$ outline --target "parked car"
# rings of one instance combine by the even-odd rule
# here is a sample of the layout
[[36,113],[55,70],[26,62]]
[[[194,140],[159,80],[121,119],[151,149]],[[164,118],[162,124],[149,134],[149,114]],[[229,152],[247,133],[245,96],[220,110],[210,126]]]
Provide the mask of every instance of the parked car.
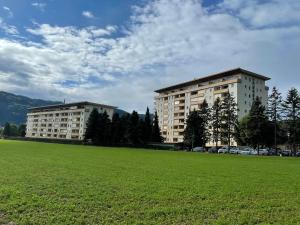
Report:
[[[242,150],[240,150],[240,154],[243,155],[254,155],[255,151],[254,149],[250,148],[245,148]],[[257,155],[257,152],[256,153]]]
[[194,152],[204,152],[207,150],[203,147],[195,147],[191,150]]
[[240,154],[240,151],[242,151],[238,148],[231,148],[229,152],[231,154]]
[[207,151],[210,153],[218,153],[218,148],[214,147],[212,147]]
[[297,152],[296,153],[296,157],[300,157],[300,151],[299,151]]
[[269,155],[269,153],[268,149],[259,149],[259,155]]
[[280,153],[281,156],[291,156],[292,154],[293,153],[289,150],[282,150]]
[[221,153],[225,154],[229,152],[228,146],[225,146],[223,147],[218,150],[218,154],[223,154]]

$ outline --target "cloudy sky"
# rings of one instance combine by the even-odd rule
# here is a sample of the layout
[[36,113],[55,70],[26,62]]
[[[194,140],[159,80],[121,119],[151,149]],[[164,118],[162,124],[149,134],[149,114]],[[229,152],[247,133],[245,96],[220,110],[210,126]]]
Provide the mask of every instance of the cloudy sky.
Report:
[[136,109],[142,113],[147,106],[153,107],[154,90],[159,88],[224,70],[239,67],[266,75],[272,78],[268,85],[277,85],[283,93],[292,86],[300,89],[300,0],[147,0],[51,0],[45,1],[15,0],[0,0],[0,90],[7,91],[36,98],[72,101],[87,100],[114,105],[129,111]]

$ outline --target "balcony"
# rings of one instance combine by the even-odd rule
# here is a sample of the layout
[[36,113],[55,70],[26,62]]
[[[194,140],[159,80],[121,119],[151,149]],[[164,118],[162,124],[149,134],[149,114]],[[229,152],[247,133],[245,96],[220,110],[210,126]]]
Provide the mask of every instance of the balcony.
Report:
[[215,95],[218,94],[228,93],[229,91],[229,89],[227,88],[223,88],[225,89],[214,90],[214,93]]

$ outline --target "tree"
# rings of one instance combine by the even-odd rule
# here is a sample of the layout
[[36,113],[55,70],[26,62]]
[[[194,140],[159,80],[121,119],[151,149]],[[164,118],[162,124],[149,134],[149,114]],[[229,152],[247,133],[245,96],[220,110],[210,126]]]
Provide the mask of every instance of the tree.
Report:
[[90,114],[87,122],[87,126],[85,134],[85,141],[90,140],[94,143],[96,142],[97,124],[98,119],[99,115],[98,111],[95,107]]
[[124,130],[122,126],[122,122],[120,117],[118,113],[115,113],[112,118],[111,127],[111,135],[110,140],[111,144],[115,145],[119,145],[121,142],[125,134]]
[[266,144],[266,139],[268,131],[266,128],[268,127],[268,119],[265,110],[265,108],[258,97],[257,96],[251,107],[249,114],[249,119],[247,125],[247,137],[249,141],[250,145],[258,149],[258,155],[259,153],[259,146],[262,145]]
[[230,150],[231,140],[234,136],[235,129],[238,123],[237,110],[237,106],[234,98],[228,93],[224,96],[221,106],[221,140],[228,145],[229,150]]
[[204,146],[205,142],[205,134],[203,129],[204,125],[203,117],[202,119],[199,114],[195,109],[194,111],[190,112],[186,122],[186,127],[184,131],[184,142],[188,147],[193,149],[196,146]]
[[3,134],[4,137],[7,137],[11,136],[11,132],[10,125],[9,123],[6,123],[4,127]]
[[109,145],[110,143],[111,126],[111,122],[108,115],[106,111],[103,111],[105,112],[99,114],[98,116],[96,130],[96,144],[101,145]]
[[268,105],[268,112],[270,120],[273,124],[274,132],[274,146],[277,156],[277,152],[278,134],[279,134],[278,129],[278,120],[279,122],[281,118],[282,106],[282,99],[281,94],[276,87],[273,87],[271,95],[269,96]]
[[143,137],[144,135],[143,139],[146,143],[150,141],[151,140],[152,130],[152,123],[150,114],[149,109],[148,107],[147,107],[145,115],[143,131],[142,130]]
[[299,119],[300,113],[300,97],[298,92],[296,88],[291,88],[288,92],[286,99],[282,104],[284,112],[286,118],[288,123],[289,135],[289,141],[292,145],[293,154],[295,155],[296,153],[296,149],[297,129],[297,120]]
[[249,115],[247,115],[243,117],[238,123],[235,130],[235,139],[238,145],[242,146],[244,145],[248,145],[249,143],[248,137],[247,134],[247,126],[249,122]]
[[129,143],[135,145],[139,144],[140,142],[140,138],[139,121],[139,116],[137,112],[135,111],[134,110],[130,116],[128,129],[128,133]]
[[203,141],[202,147],[205,147],[206,143],[209,141],[210,137],[210,125],[211,113],[211,109],[209,108],[207,103],[205,99],[200,106],[200,110],[199,108],[198,114],[201,119],[201,124],[200,124],[202,129]]
[[22,137],[25,137],[26,133],[26,124],[21,124],[20,126],[19,124],[18,131],[18,135]]
[[211,117],[212,135],[212,139],[215,143],[217,149],[218,146],[218,143],[220,140],[221,121],[221,111],[222,107],[220,98],[217,98],[214,103],[211,112]]
[[152,139],[151,137],[152,142],[162,143],[163,139],[161,135],[161,133],[159,125],[158,117],[157,112],[155,112],[153,124],[152,131]]

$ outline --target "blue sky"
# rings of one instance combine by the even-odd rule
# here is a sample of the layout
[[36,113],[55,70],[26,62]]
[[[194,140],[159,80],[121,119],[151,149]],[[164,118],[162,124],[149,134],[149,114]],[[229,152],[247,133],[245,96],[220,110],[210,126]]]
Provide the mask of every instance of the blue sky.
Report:
[[73,101],[86,100],[115,105],[129,111],[136,109],[142,112],[148,106],[152,107],[154,94],[153,90],[180,82],[237,67],[248,69],[272,77],[269,86],[277,85],[282,92],[286,92],[291,86],[300,88],[300,12],[300,0],[218,0],[214,1],[186,0],[56,0],[40,1],[18,0],[0,0],[0,89],[37,98]]

